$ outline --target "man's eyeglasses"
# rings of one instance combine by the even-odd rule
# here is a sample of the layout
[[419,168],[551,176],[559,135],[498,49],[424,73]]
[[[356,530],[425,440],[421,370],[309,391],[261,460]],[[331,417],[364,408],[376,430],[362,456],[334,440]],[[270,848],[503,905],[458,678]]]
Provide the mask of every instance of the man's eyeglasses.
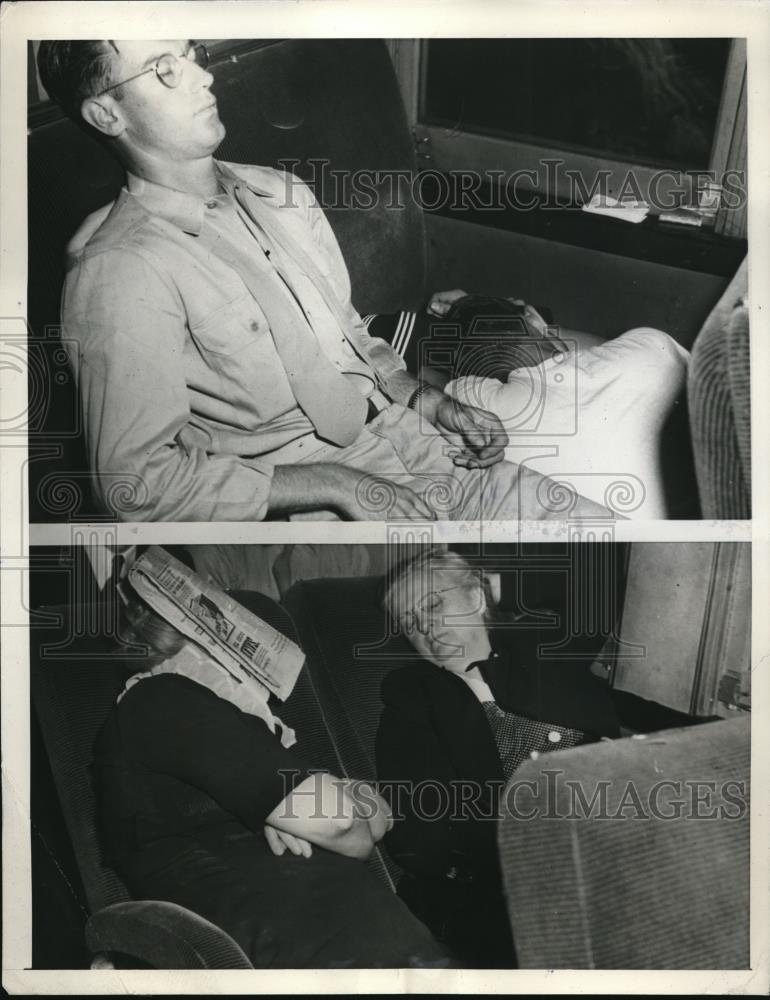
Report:
[[442,594],[457,589],[462,589],[466,584],[460,584],[432,591],[417,600],[413,608],[399,615],[398,620],[405,632],[420,630],[417,611],[422,615],[429,614],[435,614],[440,611],[444,604]]
[[94,96],[99,97],[112,90],[149,73],[154,72],[162,84],[171,89],[176,88],[180,84],[186,61],[193,62],[204,70],[209,66],[209,54],[205,45],[201,43],[196,43],[191,45],[183,56],[178,56],[172,53],[164,54],[151,66],[142,71],[103,90]]

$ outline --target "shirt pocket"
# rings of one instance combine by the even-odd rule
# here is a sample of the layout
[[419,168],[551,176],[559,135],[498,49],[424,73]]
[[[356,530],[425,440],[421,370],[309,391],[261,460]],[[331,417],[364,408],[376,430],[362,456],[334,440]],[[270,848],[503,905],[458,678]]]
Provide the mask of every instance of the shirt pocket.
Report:
[[220,358],[227,358],[240,354],[254,345],[268,334],[268,325],[266,319],[250,294],[246,294],[219,307],[206,315],[204,319],[190,326],[191,339],[200,353],[205,357]]

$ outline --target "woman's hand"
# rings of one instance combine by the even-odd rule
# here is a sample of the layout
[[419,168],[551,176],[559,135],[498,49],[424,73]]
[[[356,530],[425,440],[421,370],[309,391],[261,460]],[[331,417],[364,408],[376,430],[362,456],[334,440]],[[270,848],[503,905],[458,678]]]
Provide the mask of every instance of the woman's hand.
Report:
[[348,857],[365,860],[371,855],[374,845],[369,819],[361,816],[361,805],[351,796],[350,787],[354,782],[350,779],[339,778],[323,771],[310,775],[294,788],[273,810],[265,819],[265,835],[274,851],[284,853],[280,846],[273,847],[274,838],[267,832],[267,828],[274,828],[284,834],[289,834],[299,843],[306,842]]
[[523,318],[531,330],[539,337],[544,338],[550,336],[548,324],[536,309],[521,299],[511,298],[510,301],[519,306],[523,306]]
[[280,857],[288,850],[294,855],[309,858],[312,854],[312,847],[309,841],[302,838],[277,829],[268,825],[264,825],[264,835],[273,854]]
[[455,302],[468,294],[463,290],[456,289],[435,293],[431,298],[427,307],[427,312],[433,315],[440,317],[445,316]]
[[[429,301],[426,311],[434,316],[443,317],[448,313],[452,305],[460,299],[469,294],[462,289],[454,289],[435,293]],[[523,307],[523,318],[527,324],[539,337],[549,337],[549,326],[537,310],[522,299],[509,297],[509,301],[516,305]]]
[[355,803],[357,815],[368,822],[373,841],[377,843],[383,836],[393,828],[394,821],[389,803],[378,793],[373,785],[368,782],[355,780],[350,783],[348,790]]

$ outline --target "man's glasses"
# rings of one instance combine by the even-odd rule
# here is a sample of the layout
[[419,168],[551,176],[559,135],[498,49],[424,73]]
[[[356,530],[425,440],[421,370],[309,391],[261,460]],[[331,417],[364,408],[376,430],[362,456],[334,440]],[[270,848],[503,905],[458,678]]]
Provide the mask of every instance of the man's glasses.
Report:
[[99,97],[112,90],[149,73],[154,72],[162,84],[171,89],[178,87],[182,78],[185,62],[192,62],[204,70],[209,66],[209,54],[205,45],[201,43],[196,43],[191,45],[183,56],[178,56],[172,53],[163,54],[153,65],[142,71],[105,89],[94,96]]
[[452,590],[463,589],[465,583],[432,591],[415,601],[414,607],[398,616],[399,622],[406,633],[416,630],[420,631],[420,621],[423,616],[434,615],[440,611],[445,601],[441,595]]

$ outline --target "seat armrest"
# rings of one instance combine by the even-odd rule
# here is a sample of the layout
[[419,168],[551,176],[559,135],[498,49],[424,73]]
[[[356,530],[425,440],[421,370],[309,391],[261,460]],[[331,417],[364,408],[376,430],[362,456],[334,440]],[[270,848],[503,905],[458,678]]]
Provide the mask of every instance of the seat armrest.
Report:
[[154,968],[164,969],[201,968],[209,969],[226,968],[254,968],[243,951],[229,935],[217,926],[182,906],[164,901],[126,901],[105,907],[91,916],[85,928],[86,943],[93,953],[112,952],[129,955]]

